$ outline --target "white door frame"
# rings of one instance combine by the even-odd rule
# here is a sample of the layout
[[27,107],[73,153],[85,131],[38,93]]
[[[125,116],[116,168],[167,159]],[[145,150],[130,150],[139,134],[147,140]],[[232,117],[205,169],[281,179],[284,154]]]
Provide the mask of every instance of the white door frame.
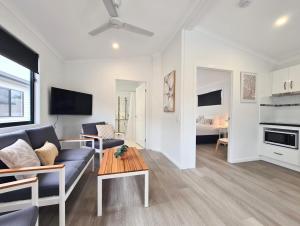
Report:
[[[195,83],[194,90],[194,97],[198,96],[197,95],[197,69],[214,70],[228,72],[230,81],[230,94],[229,111],[228,116],[229,114],[228,129],[228,138],[229,142],[228,145],[227,158],[227,162],[230,162],[231,158],[231,147],[232,141],[231,137],[233,136],[229,135],[233,133],[231,133],[232,125],[232,116],[233,90],[233,75],[234,71],[231,69],[222,68],[218,67],[214,67],[197,65],[195,67],[194,79]],[[195,97],[194,112],[196,112],[197,100]],[[195,116],[194,122],[196,122],[197,116],[198,115],[194,114]],[[195,138],[196,136],[196,129],[195,131]]]
[[[124,81],[135,82],[144,83],[146,88],[146,92],[145,97],[146,95],[145,102],[145,138],[146,138],[145,145],[144,149],[147,149],[148,147],[149,134],[150,134],[148,127],[149,123],[149,118],[150,112],[147,112],[150,110],[150,106],[149,105],[150,101],[149,98],[150,98],[148,90],[149,90],[148,83],[147,81],[135,80],[119,78],[116,78],[115,81],[114,86],[115,100],[117,96],[117,90],[116,85],[117,81]],[[114,117],[114,122],[116,121],[115,114],[117,110],[116,107],[116,103],[115,105]]]

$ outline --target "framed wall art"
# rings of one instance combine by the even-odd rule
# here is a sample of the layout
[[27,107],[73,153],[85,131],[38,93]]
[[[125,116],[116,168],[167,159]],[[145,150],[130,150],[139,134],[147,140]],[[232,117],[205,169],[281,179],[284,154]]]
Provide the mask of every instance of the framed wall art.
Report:
[[241,102],[250,103],[254,103],[256,102],[257,82],[257,75],[256,73],[242,72],[241,73],[241,82],[240,86],[241,90]]
[[164,79],[164,85],[163,104],[164,112],[175,112],[175,89],[176,77],[176,73],[177,72],[173,71],[172,72],[165,76]]

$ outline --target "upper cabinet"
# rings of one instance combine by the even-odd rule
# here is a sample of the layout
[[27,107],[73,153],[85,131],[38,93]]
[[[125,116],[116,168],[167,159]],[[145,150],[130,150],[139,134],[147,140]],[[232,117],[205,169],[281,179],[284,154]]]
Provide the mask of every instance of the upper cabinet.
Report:
[[283,69],[277,70],[273,72],[273,79],[272,94],[279,94],[288,93],[289,91],[289,87],[288,83],[289,79],[289,69],[287,68],[288,69]]
[[276,95],[300,92],[300,65],[295,66],[274,71],[273,74],[272,93],[272,95]]
[[290,85],[291,92],[300,92],[300,65],[295,65],[297,66],[290,67],[289,73]]

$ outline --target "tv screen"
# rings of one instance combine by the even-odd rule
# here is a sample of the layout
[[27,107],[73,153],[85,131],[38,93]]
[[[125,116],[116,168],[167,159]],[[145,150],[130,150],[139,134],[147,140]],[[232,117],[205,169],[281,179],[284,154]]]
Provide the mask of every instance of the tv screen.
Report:
[[92,95],[84,93],[77,92],[63,89],[52,87],[51,90],[50,110],[50,114],[55,115],[92,115]]
[[200,95],[198,95],[198,106],[206,106],[221,105],[222,103],[222,90],[219,90],[215,91],[207,93]]

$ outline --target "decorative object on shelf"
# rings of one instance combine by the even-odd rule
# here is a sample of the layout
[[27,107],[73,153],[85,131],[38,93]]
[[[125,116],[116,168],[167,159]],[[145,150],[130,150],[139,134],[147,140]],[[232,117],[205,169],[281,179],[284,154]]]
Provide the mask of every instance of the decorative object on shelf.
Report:
[[241,82],[240,86],[241,92],[241,102],[250,103],[255,103],[256,101],[256,81],[257,81],[256,77],[256,73],[242,72],[241,73]]
[[175,76],[176,72],[175,70],[173,71],[164,77],[164,89],[163,100],[163,104],[164,112],[175,112],[175,83],[176,79]]
[[122,158],[125,153],[128,149],[129,147],[126,145],[122,145],[121,147],[117,149],[117,150],[114,154],[115,158],[121,157]]

